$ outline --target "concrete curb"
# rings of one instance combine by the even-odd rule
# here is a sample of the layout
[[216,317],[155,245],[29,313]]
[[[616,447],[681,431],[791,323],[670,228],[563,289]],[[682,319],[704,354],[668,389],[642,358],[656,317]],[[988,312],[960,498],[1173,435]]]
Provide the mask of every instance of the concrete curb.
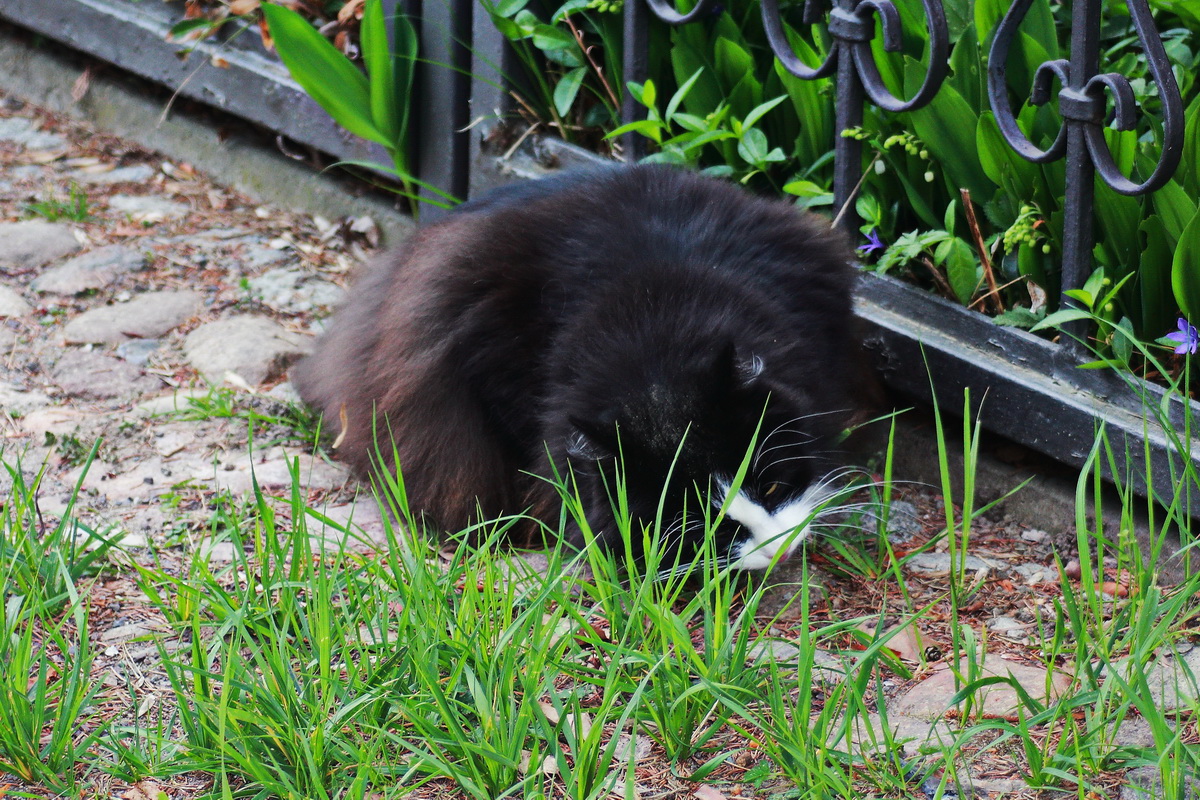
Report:
[[259,201],[302,210],[332,218],[367,215],[374,219],[389,244],[401,242],[415,227],[409,216],[397,210],[385,196],[364,193],[362,186],[319,173],[263,144],[264,136],[244,121],[228,118],[228,126],[218,127],[208,120],[175,108],[159,123],[171,94],[152,84],[102,68],[92,75],[87,92],[77,103],[72,96],[72,87],[88,65],[99,63],[59,46],[39,48],[9,26],[0,26],[0,91],[140,143],[175,160],[189,162],[218,181]]

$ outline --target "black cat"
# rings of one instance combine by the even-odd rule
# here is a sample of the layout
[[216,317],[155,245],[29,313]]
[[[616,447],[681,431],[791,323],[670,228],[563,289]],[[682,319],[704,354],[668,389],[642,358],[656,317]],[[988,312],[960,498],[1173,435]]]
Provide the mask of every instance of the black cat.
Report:
[[[561,504],[554,488],[538,476],[573,475],[593,530],[611,546],[618,535],[611,498],[618,463],[632,518],[640,525],[660,520],[671,550],[689,560],[703,543],[704,520],[725,509],[714,546],[724,564],[754,570],[786,556],[806,536],[816,510],[834,494],[831,457],[837,437],[862,401],[858,343],[853,331],[850,290],[854,275],[848,244],[825,221],[718,181],[662,166],[635,166],[571,174],[494,192],[420,231],[358,284],[313,355],[298,365],[293,378],[300,393],[340,434],[339,455],[363,476],[380,465],[392,469],[393,439],[411,508],[441,530],[458,530],[483,517],[524,511],[555,525]],[[747,468],[736,492],[729,492],[744,462]]]

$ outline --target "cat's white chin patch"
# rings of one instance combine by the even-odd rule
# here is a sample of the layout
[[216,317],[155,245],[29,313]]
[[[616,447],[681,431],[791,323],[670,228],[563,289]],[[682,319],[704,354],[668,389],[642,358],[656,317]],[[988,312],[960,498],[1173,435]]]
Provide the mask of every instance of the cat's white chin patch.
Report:
[[726,507],[726,518],[739,524],[750,534],[749,538],[738,543],[731,554],[730,567],[743,570],[761,570],[789,557],[799,543],[808,537],[810,524],[822,502],[827,498],[817,485],[812,486],[799,497],[772,512],[748,497],[744,491],[739,491],[730,499],[728,485],[719,482],[723,495],[721,504]]

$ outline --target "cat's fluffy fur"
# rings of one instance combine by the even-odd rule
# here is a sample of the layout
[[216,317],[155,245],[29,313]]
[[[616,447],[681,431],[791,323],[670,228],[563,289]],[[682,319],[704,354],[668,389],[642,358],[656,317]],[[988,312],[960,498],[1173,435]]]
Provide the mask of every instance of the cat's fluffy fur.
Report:
[[[569,175],[505,189],[468,204],[419,232],[357,284],[313,355],[296,367],[295,386],[341,436],[338,455],[365,476],[381,453],[390,469],[393,438],[411,507],[439,528],[455,531],[484,516],[528,511],[553,523],[558,517],[559,497],[545,480],[552,463],[576,479],[592,528],[603,537],[617,536],[609,496],[618,454],[633,519],[649,523],[659,516],[669,538],[691,556],[705,518],[724,506],[727,517],[718,530],[717,552],[735,566],[753,568],[788,554],[826,497],[833,441],[859,403],[858,347],[851,320],[852,254],[827,222],[721,182],[660,166],[637,166]],[[738,492],[728,494],[757,430],[757,446]]]

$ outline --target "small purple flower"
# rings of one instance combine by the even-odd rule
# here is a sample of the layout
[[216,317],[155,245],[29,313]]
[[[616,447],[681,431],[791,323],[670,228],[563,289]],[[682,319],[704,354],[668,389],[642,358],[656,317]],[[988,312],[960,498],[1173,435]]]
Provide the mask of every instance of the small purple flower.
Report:
[[879,237],[877,229],[873,229],[867,236],[867,243],[856,248],[856,250],[864,255],[869,255],[874,252],[880,250],[884,250],[886,246]]
[[1167,334],[1165,338],[1180,344],[1173,351],[1177,354],[1195,354],[1200,344],[1200,333],[1187,319],[1180,317],[1177,324],[1178,331]]

